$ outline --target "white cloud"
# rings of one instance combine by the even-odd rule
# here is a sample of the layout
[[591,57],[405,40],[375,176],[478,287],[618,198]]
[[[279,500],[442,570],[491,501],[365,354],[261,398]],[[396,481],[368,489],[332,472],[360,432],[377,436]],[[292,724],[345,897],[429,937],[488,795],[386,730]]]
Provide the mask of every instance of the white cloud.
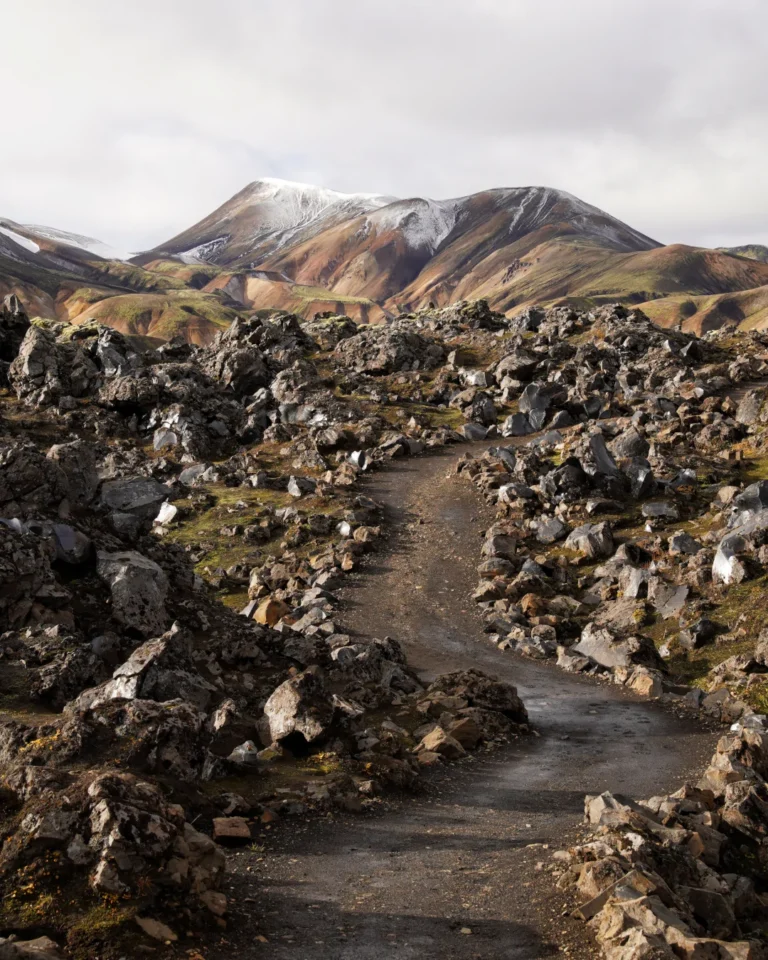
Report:
[[266,175],[313,181],[342,190],[448,197],[491,187],[542,183],[567,189],[663,241],[706,243],[768,241],[768,172],[763,158],[768,147],[768,5],[762,0],[492,0],[237,0],[134,0],[130,5],[39,0],[6,10],[4,61],[6,146],[0,157],[0,215],[96,235],[117,246],[143,249],[190,225],[253,179]]

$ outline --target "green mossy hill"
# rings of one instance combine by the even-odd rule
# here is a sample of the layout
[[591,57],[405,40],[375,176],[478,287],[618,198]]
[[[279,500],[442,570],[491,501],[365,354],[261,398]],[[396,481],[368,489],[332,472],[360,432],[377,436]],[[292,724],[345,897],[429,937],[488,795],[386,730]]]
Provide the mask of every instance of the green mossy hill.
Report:
[[768,263],[768,246],[760,244],[748,244],[739,246],[716,248],[729,254]]
[[158,294],[126,294],[107,298],[94,303],[77,316],[76,323],[94,321],[105,324],[129,335],[150,336],[167,340],[179,334],[191,342],[204,344],[210,342],[216,334],[230,325],[237,315],[237,311],[223,304],[219,297],[186,289]]

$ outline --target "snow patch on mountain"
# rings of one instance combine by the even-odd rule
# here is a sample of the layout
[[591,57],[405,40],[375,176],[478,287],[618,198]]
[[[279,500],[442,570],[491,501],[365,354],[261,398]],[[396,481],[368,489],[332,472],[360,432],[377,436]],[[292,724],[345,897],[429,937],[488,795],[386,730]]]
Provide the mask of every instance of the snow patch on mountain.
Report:
[[409,200],[397,201],[370,215],[368,220],[378,232],[399,231],[411,249],[428,250],[432,255],[455,227],[461,200],[436,201],[416,198]]
[[[182,253],[181,257],[194,257],[196,261],[216,261],[231,248],[242,251],[250,248],[254,255],[254,265],[291,243],[304,242],[323,230],[357,218],[392,202],[393,198],[369,193],[348,194],[309,184],[273,178],[264,178],[250,184],[213,214],[200,223],[199,242]],[[224,250],[219,250],[221,237],[227,238]],[[186,233],[192,243],[196,227]],[[203,240],[214,236],[217,240]]]
[[40,245],[28,238],[19,234],[7,227],[0,226],[0,232],[12,240],[14,243],[32,253],[36,254],[40,252]]
[[331,220],[348,219],[391,202],[391,198],[370,194],[345,194],[322,187],[271,178],[265,178],[250,185],[227,219],[235,217],[248,207],[257,205],[259,210],[259,223],[252,239],[258,239],[273,233],[282,232],[286,235],[279,240],[281,246],[298,231],[312,224],[324,224]]
[[115,248],[94,238],[41,225],[24,225],[26,229],[40,237],[80,249],[107,260],[128,260],[133,254]]
[[229,236],[223,236],[198,245],[176,255],[184,264],[200,264],[212,261],[214,259],[216,251],[228,242]]

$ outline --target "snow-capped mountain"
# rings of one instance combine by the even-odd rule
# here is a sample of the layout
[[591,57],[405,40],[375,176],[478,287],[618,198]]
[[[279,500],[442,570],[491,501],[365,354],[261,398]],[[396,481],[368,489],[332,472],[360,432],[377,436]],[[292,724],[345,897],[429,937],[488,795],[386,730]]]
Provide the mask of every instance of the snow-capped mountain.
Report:
[[[617,219],[567,193],[542,186],[492,190],[442,202],[418,198],[396,201],[304,236],[299,234],[269,252],[260,263],[263,269],[280,272],[300,284],[324,287],[344,296],[362,296],[388,305],[392,310],[431,301],[448,302],[460,287],[467,297],[478,286],[493,300],[498,292],[511,301],[509,278],[525,269],[529,252],[553,241],[587,244],[586,257],[654,250],[660,244]],[[218,263],[226,262],[227,249],[225,244],[217,252]],[[250,257],[229,261],[233,267],[246,267]]]
[[257,263],[289,245],[304,242],[326,229],[377,209],[391,202],[392,198],[371,194],[346,194],[320,187],[272,178],[264,178],[250,184],[202,221],[150,252],[155,257],[172,256],[188,263],[206,262],[227,265],[239,261]]
[[0,218],[0,255],[17,262],[42,267],[65,267],[72,263],[106,260],[128,260],[132,254],[115,249],[96,239],[54,228],[36,225],[21,224],[6,218]]
[[130,252],[121,250],[94,238],[46,226],[36,225],[24,225],[24,229],[28,232],[31,238],[37,237],[80,250],[106,260],[120,260],[127,261],[134,254]]
[[[508,245],[528,233],[552,223],[567,224],[572,229],[615,250],[640,250],[658,245],[653,241],[602,211],[562,191],[544,187],[501,189],[443,201],[419,198],[399,199],[373,194],[344,194],[325,188],[266,177],[251,184],[197,224],[141,257],[144,263],[149,258],[173,257],[188,263],[207,263],[253,269],[315,242],[324,243],[324,234],[342,229],[346,238],[366,245],[377,244],[382,239],[401,242],[404,251],[431,258],[444,244],[477,227],[478,214],[483,217],[501,245]],[[496,221],[500,216],[505,221],[501,231]]]
[[593,250],[626,253],[651,250],[660,244],[599,209],[563,191],[545,187],[495,189],[446,201],[421,198],[399,199],[373,194],[344,194],[321,187],[269,178],[255,181],[199,223],[133,261],[143,264],[170,258],[189,264],[210,264],[233,271],[261,270],[301,285],[325,289],[345,297],[362,297],[395,307],[421,304],[425,298],[444,302],[458,287],[471,288],[475,283],[497,285],[519,267],[520,255],[542,243],[564,238],[589,242]]

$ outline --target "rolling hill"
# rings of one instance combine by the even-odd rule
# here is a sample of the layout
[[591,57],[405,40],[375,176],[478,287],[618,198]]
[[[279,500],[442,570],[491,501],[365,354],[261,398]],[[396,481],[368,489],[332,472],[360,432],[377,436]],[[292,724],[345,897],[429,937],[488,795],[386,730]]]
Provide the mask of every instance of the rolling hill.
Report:
[[763,262],[768,262],[768,246],[760,244],[748,244],[732,247],[727,247],[717,248],[720,250],[734,255],[756,260]]
[[199,290],[217,274],[216,268],[190,267],[176,264],[160,265],[159,270],[148,270],[126,261],[127,254],[122,254],[97,240],[53,228],[23,225],[7,219],[0,219],[0,296],[15,293],[31,315],[71,323],[99,320],[130,334],[167,338],[179,333],[196,342],[206,342],[232,321],[239,305],[222,294],[205,293]]

